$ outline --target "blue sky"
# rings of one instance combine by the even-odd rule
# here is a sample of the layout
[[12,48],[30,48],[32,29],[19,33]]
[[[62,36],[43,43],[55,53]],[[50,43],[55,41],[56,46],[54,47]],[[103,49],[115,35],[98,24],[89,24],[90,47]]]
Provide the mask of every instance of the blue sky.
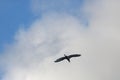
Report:
[[[4,49],[5,45],[10,44],[14,41],[14,36],[15,34],[22,25],[24,25],[24,28],[26,28],[31,24],[34,19],[35,21],[35,18],[37,18],[34,13],[33,11],[32,13],[31,4],[31,0],[16,0],[18,1],[12,0],[0,0],[0,53],[5,50]],[[79,9],[79,6],[83,4],[83,0],[76,0],[72,1],[72,0],[69,1],[65,0],[70,3],[62,3],[65,1],[57,1],[51,0],[53,1],[45,0],[47,1],[41,0],[39,0],[38,6],[39,4],[40,6],[40,7],[44,5],[46,5],[46,8],[44,9],[40,8],[40,10],[38,7],[37,11],[39,12],[39,17],[41,14],[48,13],[54,11],[59,12],[57,13],[62,12],[66,12],[70,14],[76,15],[78,14],[76,14]],[[86,25],[86,22],[84,19],[85,23]]]
[[35,17],[33,15],[30,8],[30,0],[16,0],[18,1],[14,0],[0,0],[0,52],[3,51],[4,47],[4,45],[12,43],[14,40],[14,36],[15,34],[18,30],[21,25],[27,25],[25,26],[26,28],[28,24],[29,25]]

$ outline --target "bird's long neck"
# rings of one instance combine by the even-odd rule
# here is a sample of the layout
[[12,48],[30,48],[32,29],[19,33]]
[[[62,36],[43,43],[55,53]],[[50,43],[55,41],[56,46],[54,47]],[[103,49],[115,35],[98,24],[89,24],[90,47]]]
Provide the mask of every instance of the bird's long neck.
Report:
[[66,57],[65,53],[64,56]]

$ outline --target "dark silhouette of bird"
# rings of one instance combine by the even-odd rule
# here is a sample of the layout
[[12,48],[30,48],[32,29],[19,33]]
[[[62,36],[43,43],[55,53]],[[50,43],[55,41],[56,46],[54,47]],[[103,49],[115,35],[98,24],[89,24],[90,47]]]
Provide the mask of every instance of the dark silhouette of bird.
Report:
[[69,62],[70,62],[70,58],[74,57],[78,57],[82,55],[80,54],[73,54],[68,56],[64,54],[64,57],[59,58],[53,62],[59,62],[65,59]]

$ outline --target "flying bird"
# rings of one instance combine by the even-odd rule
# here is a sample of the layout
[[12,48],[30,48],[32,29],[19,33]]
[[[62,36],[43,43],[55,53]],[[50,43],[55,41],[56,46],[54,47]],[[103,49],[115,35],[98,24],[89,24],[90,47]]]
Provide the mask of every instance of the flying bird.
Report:
[[53,62],[59,62],[65,59],[69,62],[70,62],[70,58],[74,57],[78,57],[82,55],[80,54],[73,54],[68,56],[64,54],[64,57],[59,58]]

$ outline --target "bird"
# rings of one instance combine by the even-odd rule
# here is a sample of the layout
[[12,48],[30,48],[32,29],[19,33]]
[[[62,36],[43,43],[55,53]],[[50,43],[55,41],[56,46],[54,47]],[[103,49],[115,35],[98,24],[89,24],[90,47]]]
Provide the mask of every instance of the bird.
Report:
[[69,62],[70,62],[70,58],[74,57],[78,57],[82,55],[80,54],[73,54],[66,56],[68,55],[64,54],[64,57],[61,57],[55,60],[54,62],[59,62],[64,60],[65,59]]

